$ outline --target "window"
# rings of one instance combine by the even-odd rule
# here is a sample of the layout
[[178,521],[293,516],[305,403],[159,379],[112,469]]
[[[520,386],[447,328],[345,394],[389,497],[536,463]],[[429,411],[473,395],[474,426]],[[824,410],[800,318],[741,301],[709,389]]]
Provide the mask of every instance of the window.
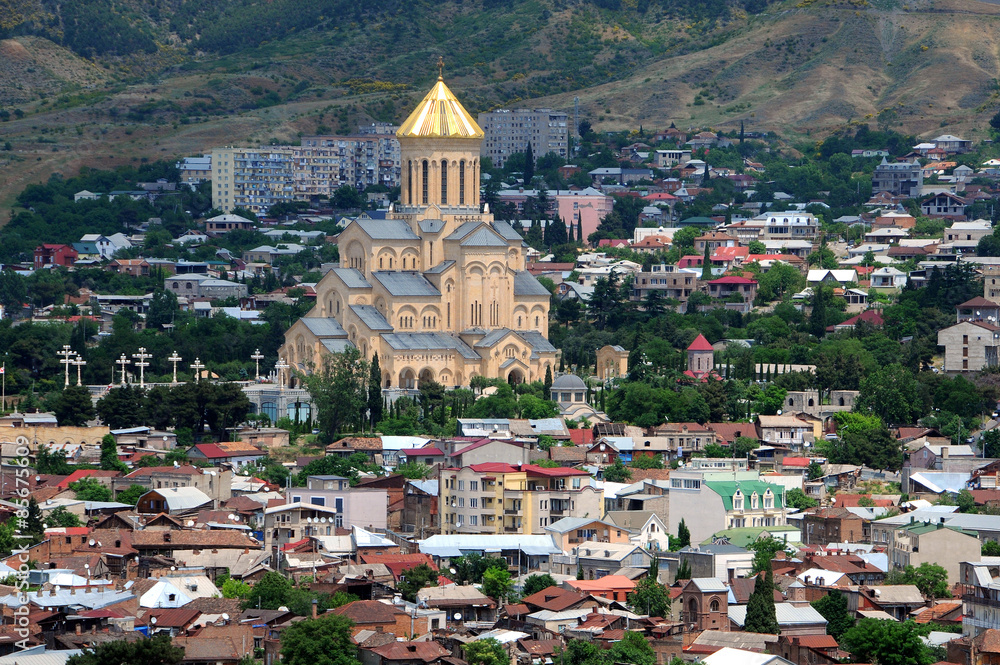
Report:
[[476,498],[470,498],[469,503],[469,507],[472,508],[478,508],[478,499]]
[[464,497],[459,497],[458,500],[458,507],[463,508],[465,507],[465,502]]
[[448,167],[447,161],[442,161],[441,168],[441,199],[440,201],[442,205],[447,205]]
[[427,160],[423,160],[422,165],[422,203],[426,205],[429,201],[429,166]]
[[470,481],[470,491],[478,491],[479,489],[479,482],[477,481]]
[[310,498],[310,503],[314,505],[325,506],[325,497],[320,497],[314,496]]
[[461,160],[459,164],[459,205],[465,205],[465,160]]
[[469,516],[469,522],[470,526],[477,526],[478,524],[478,516],[476,515],[473,515]]
[[463,480],[458,480],[458,490],[460,491],[464,491],[464,487],[465,481]]
[[720,604],[718,600],[717,599],[713,599],[710,604],[710,611],[713,612],[718,612],[720,608]]

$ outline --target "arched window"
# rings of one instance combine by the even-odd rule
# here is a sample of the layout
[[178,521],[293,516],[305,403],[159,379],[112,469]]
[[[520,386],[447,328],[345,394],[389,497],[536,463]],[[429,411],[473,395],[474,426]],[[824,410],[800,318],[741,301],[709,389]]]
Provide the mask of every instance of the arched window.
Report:
[[413,205],[413,170],[412,159],[408,163],[407,188],[408,204]]
[[814,399],[809,397],[808,404],[809,407],[813,407],[814,405]]
[[839,399],[839,405],[841,406],[845,406],[845,400],[843,396],[842,395]]
[[751,508],[756,510],[759,506],[759,498],[756,492],[754,492],[751,496]]
[[744,510],[744,497],[741,492],[737,490],[733,497],[733,504],[734,510]]
[[713,598],[710,604],[710,611],[714,613],[714,612],[718,612],[720,608],[720,604],[718,600]]
[[447,160],[442,160],[441,167],[441,197],[440,201],[442,205],[447,205],[448,172],[448,165]]
[[429,166],[427,160],[423,160],[422,165],[422,203],[426,205],[429,201]]
[[464,159],[459,162],[459,205],[465,205],[465,172],[466,164]]

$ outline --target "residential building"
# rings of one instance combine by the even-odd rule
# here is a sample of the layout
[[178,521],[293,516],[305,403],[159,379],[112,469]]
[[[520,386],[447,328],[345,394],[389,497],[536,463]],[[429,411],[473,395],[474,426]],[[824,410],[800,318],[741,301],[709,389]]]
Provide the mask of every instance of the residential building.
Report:
[[923,184],[923,172],[921,164],[915,159],[911,162],[899,162],[889,163],[887,158],[883,157],[881,164],[876,167],[873,178],[873,194],[878,194],[882,192],[886,192],[911,198],[915,198],[921,195]]
[[934,218],[940,218],[960,220],[965,220],[965,215],[966,201],[961,197],[949,192],[940,192],[921,203],[921,212],[926,216]]
[[977,372],[987,367],[995,367],[998,363],[998,347],[1000,347],[1000,328],[996,324],[983,321],[965,321],[938,331],[938,346],[944,347],[944,360],[942,369],[946,372]]
[[605,543],[589,541],[580,544],[570,550],[570,555],[552,556],[552,572],[567,575],[576,575],[581,568],[584,574],[584,579],[594,580],[608,576],[623,568],[648,568],[652,556],[639,545],[632,543]]
[[142,467],[122,477],[112,479],[112,489],[116,494],[134,484],[141,485],[150,489],[189,487],[197,488],[213,499],[215,506],[232,498],[232,470],[220,468],[201,468],[189,465],[157,467]]
[[996,611],[1000,604],[1000,587],[995,580],[1000,576],[1000,564],[992,557],[988,560],[963,561],[959,563],[959,577],[957,581],[960,586],[963,609],[962,625],[965,633],[975,637],[987,630],[1000,628],[1000,614]]
[[795,451],[801,451],[807,442],[814,440],[814,428],[812,424],[793,416],[771,416],[759,415],[758,422],[759,438],[762,444],[775,444],[788,447]]
[[585,471],[567,468],[545,468],[529,464],[515,465],[499,463],[486,463],[455,469],[441,469],[439,478],[442,533],[505,533],[542,534],[547,526],[565,517],[599,517],[602,513],[603,493],[590,485],[589,474]]
[[328,271],[316,288],[316,306],[288,330],[278,355],[293,368],[302,371],[328,353],[355,346],[365,358],[378,352],[384,388],[416,389],[419,382],[436,381],[447,386],[464,386],[472,375],[500,377],[515,383],[538,380],[555,367],[556,349],[547,340],[550,293],[526,269],[523,240],[506,222],[494,222],[491,214],[479,212],[479,149],[483,133],[443,82],[439,81],[398,132],[404,164],[402,201],[385,220],[355,219],[339,235],[341,266]]
[[333,517],[333,526],[349,528],[355,526],[370,530],[378,530],[387,528],[388,508],[388,492],[384,489],[351,487],[349,480],[340,476],[326,475],[308,476],[306,488],[294,487],[286,491],[287,500],[291,503],[300,503],[334,508],[336,513]]
[[265,551],[269,551],[276,547],[280,548],[300,541],[311,536],[335,536],[335,526],[336,507],[296,502],[265,508],[263,525]]
[[916,567],[925,562],[941,565],[947,571],[950,583],[959,581],[959,563],[963,561],[975,561],[981,558],[981,543],[977,532],[968,530],[946,523],[946,518],[941,517],[934,521],[920,521],[911,516],[909,522],[900,525],[891,520],[885,523],[878,521],[872,523],[871,543],[886,547],[889,558],[889,565],[897,570],[909,565]]
[[871,288],[897,289],[901,289],[905,287],[907,282],[907,273],[899,270],[891,266],[884,267],[875,269],[870,275]]
[[935,147],[943,151],[948,154],[962,154],[970,151],[972,147],[972,141],[960,138],[949,134],[945,134],[931,140]]
[[956,221],[948,228],[944,230],[944,242],[963,248],[963,252],[974,250],[980,239],[992,233],[992,223],[988,220],[979,219],[971,221]]
[[396,126],[379,127],[379,132],[348,136],[303,136],[299,149],[293,148],[292,162],[294,186],[299,198],[327,197],[344,184],[363,190],[370,185],[383,185],[390,188],[400,185],[401,163],[400,143],[395,134]]
[[234,230],[253,230],[257,227],[254,222],[239,215],[225,213],[205,220],[204,227],[206,233],[217,234],[224,234]]
[[762,238],[766,240],[811,240],[817,236],[819,226],[818,219],[810,213],[787,211],[789,212],[770,213],[764,219]]
[[832,507],[818,510],[804,514],[802,520],[803,542],[808,545],[819,545],[824,547],[831,543],[856,543],[865,542],[869,537],[862,517],[844,508],[836,508]]
[[588,541],[621,544],[629,544],[631,534],[629,530],[612,522],[588,517],[567,517],[556,521],[544,528],[545,532],[550,534],[555,542],[563,551],[568,552],[580,544]]
[[293,152],[290,147],[241,148],[231,147],[213,149],[211,161],[212,171],[212,206],[227,213],[237,207],[258,214],[266,214],[270,207],[278,203],[296,200],[292,162]]
[[675,166],[682,166],[691,160],[692,151],[688,149],[667,149],[665,150],[656,150],[654,154],[655,163],[658,168],[663,169],[669,168]]
[[671,300],[677,303],[666,303],[679,311],[686,309],[686,304],[689,297],[698,287],[701,270],[691,269],[680,269],[673,265],[665,264],[652,265],[649,271],[641,271],[632,278],[632,289],[630,299],[636,302],[642,302],[649,299],[651,293],[656,292],[661,300]]
[[180,173],[180,182],[193,188],[205,181],[210,181],[212,177],[212,171],[211,164],[212,158],[211,154],[206,154],[199,157],[191,157],[185,158],[175,164]]
[[626,603],[628,595],[635,587],[635,583],[630,578],[623,575],[612,574],[595,579],[585,579],[581,580],[571,579],[564,582],[565,586],[573,590],[608,600]]
[[78,257],[78,252],[74,249],[72,245],[62,244],[52,244],[44,243],[35,248],[33,265],[35,270],[58,266],[65,267],[73,266]]
[[440,528],[439,515],[439,480],[408,480],[404,492],[404,504],[401,524],[401,528],[404,533],[413,533],[417,539],[422,539],[431,534],[439,532]]
[[249,294],[247,285],[227,280],[217,279],[204,274],[197,273],[172,275],[164,280],[164,288],[173,293],[178,297],[223,299],[232,298],[244,298]]
[[698,543],[703,542],[718,532],[731,528],[785,526],[787,513],[784,503],[784,486],[766,483],[756,472],[689,469],[678,469],[670,473],[670,501],[668,531],[675,534],[679,523],[683,518],[691,533],[691,542]]
[[480,153],[485,157],[490,157],[496,167],[502,167],[511,154],[525,151],[529,142],[536,159],[550,153],[554,153],[563,159],[567,158],[571,123],[568,114],[550,109],[499,109],[479,114],[478,122],[485,132]]
[[[668,559],[670,566],[671,573],[675,574],[678,567],[685,563],[690,567],[692,578],[703,577],[713,577],[727,580],[739,577],[749,576],[751,570],[754,553],[746,548],[728,543],[724,544],[705,544],[689,546],[681,549],[676,555],[677,559],[676,565],[672,559]],[[665,557],[671,557],[670,554],[660,554],[661,560]]]
[[118,274],[127,275],[133,277],[146,277],[150,275],[150,264],[146,259],[114,259],[108,264],[107,269]]
[[758,284],[756,280],[738,276],[726,276],[707,282],[709,296],[725,301],[727,308],[736,309],[744,313],[749,312],[756,297]]

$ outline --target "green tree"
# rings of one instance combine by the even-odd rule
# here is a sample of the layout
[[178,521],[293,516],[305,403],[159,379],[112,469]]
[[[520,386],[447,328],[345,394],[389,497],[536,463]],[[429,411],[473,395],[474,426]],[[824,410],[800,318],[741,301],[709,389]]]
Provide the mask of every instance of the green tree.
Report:
[[335,209],[341,210],[356,209],[361,208],[364,202],[361,195],[355,187],[345,184],[338,188],[330,198],[331,203]]
[[29,498],[27,510],[27,514],[24,519],[22,530],[31,537],[34,542],[39,542],[43,539],[44,527],[40,508],[35,498],[33,496]]
[[948,584],[947,571],[940,565],[924,562],[918,568],[908,564],[902,571],[892,570],[886,578],[886,584],[911,584],[916,586],[923,595],[935,598],[946,598],[951,596]]
[[628,663],[632,665],[655,665],[657,661],[655,653],[649,642],[640,631],[625,631],[621,640],[614,642],[612,646],[607,652],[605,657],[607,663]]
[[90,477],[85,477],[69,485],[69,489],[75,493],[75,498],[83,501],[106,502],[112,501],[112,493],[110,488],[100,483],[97,479]]
[[507,654],[502,644],[494,638],[484,638],[466,644],[463,648],[466,662],[470,665],[508,665],[509,659]]
[[622,483],[626,482],[631,479],[631,472],[622,462],[620,458],[616,458],[615,462],[603,469],[603,477],[607,482]]
[[678,540],[681,547],[688,547],[691,543],[691,536],[689,528],[687,527],[684,519],[682,518],[678,525]]
[[760,447],[760,443],[758,439],[745,436],[741,436],[736,438],[731,446],[730,456],[736,458],[744,459]]
[[842,634],[854,626],[855,620],[848,608],[846,596],[838,590],[833,590],[827,595],[810,603],[827,621],[827,634],[839,640]]
[[553,577],[547,573],[535,574],[531,575],[525,580],[522,591],[524,596],[529,596],[544,589],[558,586]]
[[787,491],[785,495],[786,504],[790,507],[802,510],[806,510],[820,505],[817,500],[807,496],[804,491],[798,488],[794,488]]
[[655,455],[633,455],[633,459],[629,466],[636,469],[663,469],[664,465],[662,455],[659,454]]
[[401,576],[401,580],[397,585],[397,589],[408,602],[416,602],[416,598],[418,591],[426,587],[436,587],[438,574],[425,563],[424,563],[403,571]]
[[184,648],[173,646],[171,638],[168,634],[160,634],[150,638],[144,638],[134,641],[118,640],[103,642],[91,649],[86,649],[81,653],[70,657],[67,661],[67,665],[179,665],[184,657]]
[[422,480],[428,477],[431,472],[431,467],[416,460],[411,460],[403,464],[399,464],[394,471],[408,479],[415,480]]
[[243,604],[244,609],[255,608],[275,610],[282,606],[287,605],[292,588],[291,582],[279,573],[270,571],[263,575],[259,581],[254,585]]
[[855,411],[871,413],[878,416],[888,425],[900,425],[911,424],[928,412],[928,405],[917,381],[909,370],[897,363],[880,368],[862,380],[860,384],[860,393],[855,404]]
[[816,480],[822,477],[825,473],[822,466],[817,462],[811,461],[807,468],[808,480]]
[[382,419],[383,402],[381,384],[382,380],[378,354],[375,353],[370,364],[367,392],[367,403],[369,415],[369,422],[372,430]]
[[962,489],[958,494],[956,500],[960,512],[965,513],[976,513],[976,502],[973,494],[968,489]]
[[324,356],[320,367],[309,374],[301,377],[305,385],[316,404],[319,412],[318,424],[325,442],[332,442],[337,434],[349,428],[360,430],[368,398],[366,387],[368,371],[367,363],[356,348],[351,348],[340,353],[335,353]]
[[773,570],[771,563],[778,552],[784,551],[789,555],[791,554],[786,545],[772,537],[760,537],[755,541],[746,547],[755,552],[752,562],[752,574],[756,575],[761,572]]
[[669,593],[666,588],[658,581],[658,558],[654,555],[651,560],[647,576],[637,582],[632,592],[628,594],[627,599],[629,604],[636,613],[663,618],[668,616],[670,609],[671,601]]
[[88,389],[84,386],[71,386],[62,390],[53,407],[59,426],[68,426],[81,427],[86,425],[87,421],[93,419],[95,415],[95,409]]
[[1000,542],[993,540],[988,540],[981,545],[981,555],[984,557],[995,557],[1000,556]]
[[838,641],[841,647],[851,653],[854,662],[865,662],[880,665],[928,665],[935,660],[926,646],[920,641],[921,629],[912,621],[898,622],[867,618],[862,618],[856,625],[845,632]]
[[67,475],[72,473],[73,469],[69,464],[63,451],[58,450],[50,451],[46,446],[40,445],[36,455],[36,461],[35,468],[38,474]]
[[482,589],[484,594],[496,600],[499,604],[509,597],[513,584],[510,573],[507,569],[491,568],[484,572],[483,576]]
[[123,490],[119,491],[115,500],[120,503],[123,503],[135,506],[138,500],[141,496],[149,491],[149,489],[141,485],[133,484]]
[[351,629],[354,624],[348,617],[335,614],[325,614],[319,618],[303,620],[284,629],[281,634],[281,661],[286,665],[359,665],[356,645],[351,638]]
[[229,578],[222,585],[221,591],[224,598],[245,600],[250,595],[252,588],[249,584],[240,580]]
[[107,470],[124,472],[128,472],[128,467],[118,458],[118,452],[117,443],[113,435],[107,434],[101,439],[101,449],[100,466],[102,470]]
[[578,563],[577,573],[576,574],[576,578],[577,580],[581,580],[585,579],[582,564]]
[[684,559],[680,564],[677,571],[676,580],[690,580],[692,575],[690,563],[688,559]]
[[754,589],[748,601],[744,628],[744,632],[778,634],[780,630],[776,617],[776,611],[773,593],[774,593],[773,574],[769,566],[763,576],[758,575],[755,584]]
[[137,426],[141,424],[145,398],[143,393],[138,387],[127,385],[122,387],[112,389],[102,398],[98,402],[96,408],[97,414],[103,424],[112,429],[123,429]]
[[50,528],[55,527],[62,527],[69,528],[82,526],[80,519],[74,514],[70,512],[64,506],[60,506],[48,512],[50,513],[45,517],[45,522]]

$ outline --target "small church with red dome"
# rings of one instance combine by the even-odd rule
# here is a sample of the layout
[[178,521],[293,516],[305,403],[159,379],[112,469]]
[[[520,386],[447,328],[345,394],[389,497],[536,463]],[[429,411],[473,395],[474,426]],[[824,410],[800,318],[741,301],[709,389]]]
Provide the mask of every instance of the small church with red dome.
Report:
[[704,382],[711,378],[718,380],[722,378],[714,371],[714,348],[703,334],[699,334],[687,349],[688,367],[684,375],[693,379]]

